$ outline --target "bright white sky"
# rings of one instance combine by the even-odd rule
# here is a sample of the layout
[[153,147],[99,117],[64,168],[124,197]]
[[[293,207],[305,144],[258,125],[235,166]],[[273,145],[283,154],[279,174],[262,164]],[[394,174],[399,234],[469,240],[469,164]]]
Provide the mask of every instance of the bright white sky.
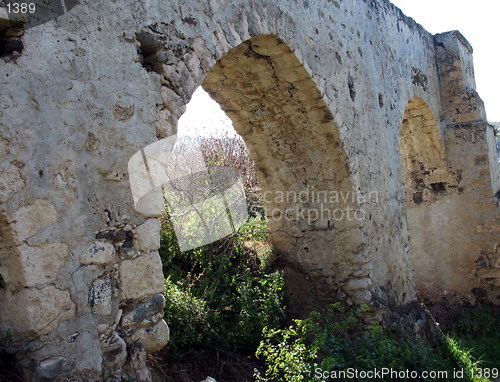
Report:
[[186,112],[180,118],[178,124],[178,136],[210,136],[214,137],[233,136],[235,133],[231,121],[216,102],[200,87],[194,93],[186,108]]
[[[500,0],[390,0],[408,16],[420,23],[425,29],[434,34],[458,29],[474,47],[474,59],[477,90],[485,103],[488,119],[492,122],[500,122]],[[179,135],[204,135],[221,136],[234,134],[231,122],[217,104],[200,87],[194,94],[186,112],[179,121]]]
[[500,18],[500,0],[390,0],[393,4],[400,8],[406,15],[412,18],[430,32],[434,34],[455,30],[459,30],[473,47],[476,84],[477,90],[485,104],[488,120],[492,122],[500,121]]

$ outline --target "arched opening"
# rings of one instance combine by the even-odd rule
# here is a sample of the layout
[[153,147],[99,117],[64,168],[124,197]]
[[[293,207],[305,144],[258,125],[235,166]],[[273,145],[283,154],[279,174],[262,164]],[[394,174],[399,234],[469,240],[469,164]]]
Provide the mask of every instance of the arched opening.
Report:
[[[357,196],[353,192],[347,160],[333,116],[312,78],[289,47],[274,35],[258,35],[242,43],[222,56],[210,70],[201,85],[229,116],[237,133],[243,137],[253,159],[261,188],[266,214],[269,221],[270,239],[279,257],[279,261],[286,274],[289,313],[293,316],[299,316],[310,310],[321,308],[338,299],[337,292],[348,289],[347,282],[356,279],[348,293],[355,302],[366,303],[371,301],[368,261],[364,255],[363,235],[359,228],[364,217],[359,209]],[[144,159],[158,159],[146,149],[135,155],[138,164]],[[144,180],[150,181],[153,166],[142,165]],[[159,194],[155,202],[142,204],[148,208],[162,201]]]
[[[372,284],[368,259],[364,252],[364,239],[360,227],[365,216],[358,206],[358,197],[353,191],[347,160],[333,116],[312,78],[289,47],[274,35],[258,35],[244,42],[222,56],[206,75],[201,85],[219,105],[231,120],[235,130],[243,139],[249,150],[259,182],[276,266],[284,274],[286,293],[286,313],[291,318],[303,317],[312,310],[322,310],[332,303],[348,297],[353,304],[370,303],[372,298],[370,290]],[[136,206],[147,214],[156,215],[166,190],[170,216],[177,241],[185,257],[200,257],[195,248],[206,252],[208,247],[192,246],[193,241],[182,243],[183,239],[179,234],[187,224],[175,228],[177,216],[182,219],[195,210],[194,215],[210,214],[218,208],[206,208],[204,202],[212,196],[197,199],[186,208],[170,207],[177,196],[169,191],[174,189],[188,195],[197,184],[198,174],[209,172],[206,159],[192,164],[197,154],[190,151],[192,144],[187,142],[186,154],[179,155],[180,163],[175,165],[175,171],[164,171],[163,163],[176,162],[162,149],[174,154],[184,132],[177,130],[177,143],[169,142],[169,137],[151,145],[134,155],[129,164],[131,182],[136,178],[133,170],[139,168],[140,187],[132,185],[133,192],[137,193]],[[179,290],[171,280],[167,280],[165,319],[177,341],[181,330],[191,330],[198,335],[203,332],[201,321],[191,320],[192,326],[178,321],[171,312],[180,307],[168,304],[174,300],[190,302],[186,309],[193,309],[204,304],[189,294],[189,290]],[[237,335],[245,334],[244,323],[256,317],[262,322],[269,319],[274,305],[250,295],[259,286],[244,283],[249,279],[242,278],[240,286],[253,308],[246,311],[248,317],[241,320],[241,327]],[[190,233],[210,232],[206,219],[200,218],[200,227]],[[197,275],[203,273],[196,269],[181,281],[191,277],[198,286]],[[225,338],[229,343],[236,333],[226,330]],[[199,312],[190,311],[181,313],[191,317],[198,317]],[[211,232],[207,239],[219,239],[223,236]],[[175,268],[165,269],[166,277],[174,275]],[[236,302],[229,310],[237,315],[238,307]],[[206,245],[211,240],[202,240],[197,244]],[[202,184],[210,183],[209,177],[204,177]],[[268,274],[267,285],[274,283]],[[217,283],[210,283],[210,288],[217,288]],[[240,339],[239,345],[245,343],[245,339]],[[225,293],[215,293],[217,298]],[[213,222],[213,214],[207,219]]]
[[403,181],[405,188],[405,195],[407,204],[411,205],[433,200],[439,194],[446,191],[446,183],[447,169],[444,144],[436,121],[429,107],[422,99],[415,97],[409,101],[404,116],[400,133],[400,148],[403,171]]
[[419,96],[410,100],[405,110],[400,135],[400,150],[402,166],[402,174],[406,205],[412,255],[412,264],[415,271],[416,289],[426,297],[436,285],[443,285],[440,281],[448,273],[442,268],[447,266],[436,252],[434,241],[440,237],[439,233],[434,232],[435,224],[432,224],[439,212],[434,203],[438,202],[444,198],[450,191],[445,149],[438,125],[428,105]]
[[274,35],[259,35],[241,44],[221,57],[204,79],[202,86],[230,117],[236,130],[245,140],[255,165],[261,188],[273,246],[280,255],[280,261],[286,273],[289,308],[309,311],[335,299],[335,294],[356,271],[364,276],[356,257],[362,250],[362,237],[359,229],[360,223],[345,153],[332,115],[310,75],[288,46]]
[[196,146],[201,152],[206,166],[228,167],[233,168],[239,172],[243,184],[248,211],[251,216],[261,215],[264,217],[260,187],[254,168],[254,163],[251,158],[243,138],[235,131],[231,121],[217,103],[208,94],[200,85],[194,92],[190,101],[186,106],[186,111],[179,120],[177,134],[180,144],[188,146]]

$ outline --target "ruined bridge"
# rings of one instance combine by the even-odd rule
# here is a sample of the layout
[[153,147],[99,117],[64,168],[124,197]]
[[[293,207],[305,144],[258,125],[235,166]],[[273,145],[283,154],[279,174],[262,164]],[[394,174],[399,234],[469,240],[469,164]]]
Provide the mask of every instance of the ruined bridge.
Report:
[[[274,247],[282,255],[290,302],[309,310],[339,299],[389,309],[415,301],[417,295],[434,300],[447,293],[466,299],[500,303],[499,216],[497,193],[500,185],[492,128],[487,123],[483,104],[475,89],[471,46],[457,30],[433,36],[385,0],[268,1],[85,0],[57,19],[24,29],[0,16],[0,225],[0,331],[11,335],[27,380],[101,380],[104,376],[139,372],[147,380],[143,354],[159,350],[168,341],[169,331],[161,316],[163,276],[158,251],[160,226],[154,215],[137,212],[132,201],[127,164],[133,154],[158,140],[175,134],[178,120],[196,87],[202,85],[226,112],[250,149],[263,191],[275,196],[281,192],[335,192],[348,196],[335,203],[329,199],[284,200],[270,197],[266,201]],[[332,208],[359,213],[351,218],[311,213]],[[287,219],[270,213],[294,207],[309,212]]]

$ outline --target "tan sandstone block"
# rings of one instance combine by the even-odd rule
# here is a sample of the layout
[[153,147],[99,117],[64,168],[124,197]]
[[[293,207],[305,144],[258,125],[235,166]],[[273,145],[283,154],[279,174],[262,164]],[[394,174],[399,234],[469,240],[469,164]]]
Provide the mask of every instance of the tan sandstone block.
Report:
[[34,286],[36,285],[55,281],[59,270],[67,258],[69,253],[69,249],[66,243],[48,243],[34,247],[26,245],[21,245],[18,248],[22,270],[24,277],[25,286]]
[[1,174],[0,179],[0,203],[5,202],[9,199],[14,195],[19,192],[24,188],[25,184],[24,180],[20,172],[16,166],[11,164],[5,169],[0,170]]
[[88,265],[92,264],[104,266],[113,263],[115,260],[114,253],[115,255],[115,250],[114,246],[110,243],[98,241],[95,241],[87,251],[80,256],[80,263],[83,265]]
[[278,79],[292,83],[299,82],[303,80],[309,79],[310,77],[306,70],[302,67],[290,67],[292,68],[280,69],[275,69],[275,74]]
[[68,290],[61,290],[52,285],[41,289],[37,288],[24,288],[17,292],[6,295],[5,304],[3,308],[5,308],[2,320],[2,327],[11,328],[17,333],[21,335],[42,335],[47,334],[54,330],[59,322],[72,318],[75,314],[76,307],[71,298]]
[[276,41],[275,36],[265,35],[257,35],[252,38],[252,47],[253,51],[259,54],[267,56],[278,56],[290,54],[292,53],[289,47],[280,41]]
[[136,229],[136,239],[140,250],[145,252],[158,250],[160,247],[160,235],[161,223],[156,219],[150,219],[141,225]]
[[143,345],[147,353],[153,353],[157,352],[163,348],[169,341],[170,337],[170,332],[169,328],[167,324],[164,320],[159,320],[161,321],[150,327],[137,329],[127,342],[134,343],[138,342]]
[[[301,65],[300,61],[299,61],[296,56],[292,51],[288,54],[281,55],[275,56],[272,59],[272,60],[280,70],[288,70],[294,68],[299,68],[305,72],[305,70]],[[308,77],[303,77],[306,78]]]
[[37,199],[34,203],[20,209],[13,214],[13,222],[12,226],[15,233],[16,233],[19,240],[23,241],[39,232],[43,229],[57,221],[57,212],[52,202],[45,199]]
[[164,282],[161,259],[158,252],[152,252],[134,259],[123,261],[120,265],[120,277],[121,285],[125,299],[140,299],[144,297],[162,292]]

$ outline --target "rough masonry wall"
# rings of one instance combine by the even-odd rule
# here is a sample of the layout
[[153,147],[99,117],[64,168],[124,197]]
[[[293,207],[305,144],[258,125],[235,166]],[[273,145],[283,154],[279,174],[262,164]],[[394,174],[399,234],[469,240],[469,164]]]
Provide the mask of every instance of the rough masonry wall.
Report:
[[[274,139],[247,129],[252,122],[259,130],[258,113],[237,123],[257,160],[263,181],[266,170],[276,168],[265,188],[275,191],[289,187],[293,179],[295,190],[301,190],[310,182],[318,187],[337,188],[336,177],[345,178],[346,189],[360,197],[356,207],[363,210],[366,218],[345,230],[343,225],[289,223],[293,239],[276,238],[286,260],[302,275],[314,270],[315,278],[308,281],[327,300],[343,296],[353,302],[370,302],[377,305],[403,304],[415,300],[409,233],[406,217],[399,139],[404,112],[410,99],[420,97],[438,121],[443,112],[433,37],[385,0],[353,0],[316,2],[264,1],[127,1],[105,2],[87,0],[54,21],[24,31],[22,54],[7,54],[0,63],[0,144],[2,177],[0,187],[2,243],[0,249],[0,330],[13,332],[13,349],[19,353],[27,380],[61,379],[69,375],[86,381],[130,375],[147,380],[148,372],[144,365],[145,353],[158,350],[168,341],[169,331],[162,319],[162,274],[158,252],[159,222],[134,212],[128,181],[127,162],[140,149],[175,132],[177,122],[195,88],[203,83],[229,113],[233,97],[227,89],[249,92],[248,86],[237,81],[246,75],[256,75],[254,84],[263,81],[280,54],[286,53],[290,62],[275,67],[284,71],[270,86],[277,91],[264,97],[262,111],[274,112],[271,101],[292,124],[288,126],[275,119]],[[251,64],[243,63],[248,70],[235,74],[233,84],[213,80],[219,70],[230,79],[224,60],[252,59],[243,53],[250,47],[267,63],[261,76]],[[308,81],[305,99],[289,103],[284,88],[296,88],[301,78]],[[254,36],[271,35],[260,53]],[[267,162],[261,145],[274,153],[272,166]],[[303,243],[324,240],[307,252]],[[362,198],[371,192],[377,193],[377,200]],[[314,285],[314,279],[329,282]],[[282,151],[271,151],[281,143]]]
[[[436,56],[441,84],[441,97],[443,108],[442,123],[445,127],[443,138],[445,145],[446,162],[430,157],[428,153],[429,146],[420,148],[417,162],[420,170],[412,172],[410,181],[405,181],[407,193],[408,219],[418,290],[422,296],[437,301],[444,295],[454,294],[467,298],[469,302],[486,301],[496,304],[500,303],[500,251],[499,247],[500,217],[498,204],[500,185],[498,164],[494,156],[496,151],[492,144],[493,128],[487,124],[484,107],[476,91],[472,61],[472,48],[458,31],[435,35]],[[405,124],[419,124],[419,112],[408,111],[401,134],[403,138]],[[425,139],[417,134],[413,136],[421,144]],[[430,153],[435,155],[441,151],[433,149]],[[402,157],[406,156],[402,149]]]

